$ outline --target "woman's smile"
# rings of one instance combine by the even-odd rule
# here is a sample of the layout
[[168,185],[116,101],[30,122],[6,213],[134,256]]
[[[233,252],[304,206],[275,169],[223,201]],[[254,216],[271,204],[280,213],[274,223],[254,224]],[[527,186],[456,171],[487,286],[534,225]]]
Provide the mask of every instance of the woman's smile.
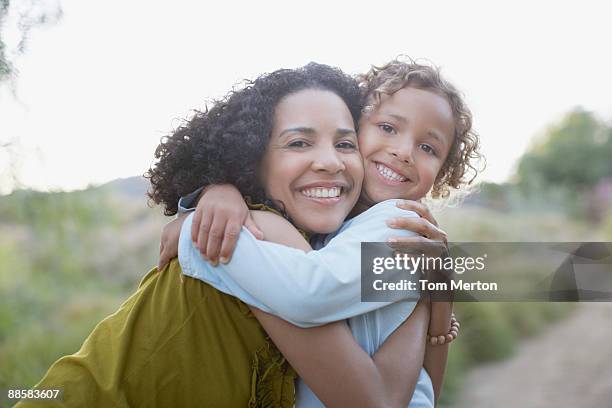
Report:
[[329,205],[333,205],[339,203],[341,200],[346,199],[346,193],[349,189],[348,183],[338,182],[320,181],[322,182],[314,182],[299,188],[299,193],[308,200],[318,204]]

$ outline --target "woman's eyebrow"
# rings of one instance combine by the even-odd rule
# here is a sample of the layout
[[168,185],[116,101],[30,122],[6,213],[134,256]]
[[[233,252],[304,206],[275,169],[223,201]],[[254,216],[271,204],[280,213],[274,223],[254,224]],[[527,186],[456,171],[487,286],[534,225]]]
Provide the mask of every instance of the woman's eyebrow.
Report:
[[[317,133],[317,132],[313,127],[299,126],[285,129],[280,133],[278,137],[281,138],[287,134],[297,132],[295,133],[300,133],[309,135],[313,135]],[[336,133],[343,136],[348,135],[356,135],[356,131],[351,128],[337,128]]]
[[297,132],[298,133],[310,134],[314,134],[316,133],[315,129],[311,127],[299,126],[298,127],[294,127],[285,129],[280,133],[278,137],[281,138],[285,135],[289,133]]
[[336,132],[338,134],[342,136],[349,135],[356,135],[357,134],[355,130],[350,128],[338,128]]

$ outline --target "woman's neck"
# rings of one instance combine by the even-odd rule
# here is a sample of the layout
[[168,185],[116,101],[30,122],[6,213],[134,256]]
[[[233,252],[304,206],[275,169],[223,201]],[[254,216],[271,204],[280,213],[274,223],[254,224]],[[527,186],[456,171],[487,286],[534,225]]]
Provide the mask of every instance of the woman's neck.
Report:
[[368,203],[364,198],[360,198],[349,214],[348,219],[352,218],[360,214],[368,209],[373,205],[372,203]]

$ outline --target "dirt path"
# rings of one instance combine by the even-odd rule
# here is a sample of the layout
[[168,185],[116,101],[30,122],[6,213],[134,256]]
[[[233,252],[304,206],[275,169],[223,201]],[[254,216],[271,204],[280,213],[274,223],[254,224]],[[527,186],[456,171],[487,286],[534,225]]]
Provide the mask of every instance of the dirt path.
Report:
[[511,359],[501,362],[477,367],[468,373],[463,388],[463,394],[458,396],[455,406],[463,408],[472,407],[519,407],[523,408],[548,407],[590,407],[607,408],[612,407],[612,303],[581,303],[571,316],[555,324],[535,338],[524,341]]

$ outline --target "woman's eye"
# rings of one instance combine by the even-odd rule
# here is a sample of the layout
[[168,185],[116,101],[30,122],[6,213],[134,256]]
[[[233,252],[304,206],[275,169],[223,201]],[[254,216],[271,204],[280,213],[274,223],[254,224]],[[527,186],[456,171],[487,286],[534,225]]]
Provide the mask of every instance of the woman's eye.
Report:
[[307,147],[308,145],[309,144],[302,140],[299,140],[291,142],[288,145],[288,147],[292,147],[299,148]]
[[341,142],[336,145],[337,148],[348,150],[352,150],[356,149],[356,145],[354,143],[347,141],[343,142]]
[[434,148],[429,145],[425,144],[421,144],[420,146],[422,150],[426,152],[428,154],[435,155],[436,153],[434,149]]
[[388,124],[384,123],[378,125],[380,129],[381,129],[385,132],[391,134],[395,134],[396,132],[394,127]]

